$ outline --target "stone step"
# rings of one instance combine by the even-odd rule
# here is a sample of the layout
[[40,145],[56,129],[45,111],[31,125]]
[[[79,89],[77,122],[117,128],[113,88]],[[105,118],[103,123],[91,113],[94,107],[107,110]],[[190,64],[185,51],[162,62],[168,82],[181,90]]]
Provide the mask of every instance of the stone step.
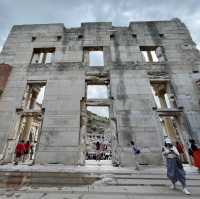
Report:
[[[135,171],[134,168],[125,168],[103,167],[77,167],[58,165],[46,165],[48,166],[36,165],[32,166],[22,165],[12,166],[14,165],[4,165],[0,167],[0,187],[4,188],[9,187],[14,187],[31,186],[50,187],[81,186],[95,187],[100,185],[104,185],[110,187],[134,187],[141,186],[145,187],[149,186],[158,187],[168,187],[170,183],[166,176],[166,170],[164,167],[154,168],[144,168],[139,171]],[[189,187],[198,187],[200,184],[200,175],[194,169],[189,167],[186,171],[187,175],[187,183]]]
[[64,173],[57,173],[39,172],[41,173],[35,172],[30,173],[28,172],[0,172],[0,187],[12,186],[37,185],[35,184],[42,186],[52,186],[77,185],[87,185],[91,184],[100,179],[98,176],[89,175],[85,174],[68,173],[62,174]]
[[[175,190],[170,190],[168,186],[164,187],[140,186],[121,186],[118,187],[114,186],[73,186],[71,187],[68,186],[64,187],[23,187],[19,189],[4,189],[0,188],[0,199],[13,198],[25,199],[29,198],[33,199],[38,198],[50,199],[57,198],[62,199],[66,198],[75,199],[103,199],[123,199],[132,198],[136,199],[139,198],[144,199],[148,198],[153,199],[167,199],[171,198],[176,199],[188,198],[188,196],[184,195],[179,187]],[[189,198],[200,198],[200,191],[199,187],[188,187],[192,194]]]
[[[169,185],[169,181],[164,174],[160,175],[156,175],[150,174],[151,175],[143,174],[133,174],[129,173],[129,175],[109,174],[86,173],[66,172],[22,172],[20,171],[4,172],[0,171],[0,187],[13,186],[29,185],[34,186],[32,185],[49,186],[63,186],[70,185],[68,186],[80,185],[84,185],[101,184],[105,184],[111,186],[132,186],[143,185],[160,186],[164,186]],[[187,182],[188,186],[200,186],[200,175],[187,175]]]
[[[162,186],[169,185],[170,183],[168,179],[163,180],[157,179],[130,179],[132,180],[128,179],[117,179],[117,180],[112,182],[108,182],[105,184],[119,186],[119,185],[122,186],[130,186],[145,185],[158,186]],[[187,180],[187,185],[190,186],[200,186],[200,180]]]
[[[130,173],[125,175],[123,174],[110,174],[110,175],[108,174],[104,176],[110,176],[117,179],[125,179],[123,178],[130,179],[155,179],[153,178],[158,179],[167,179],[167,177],[166,173],[158,174],[145,174],[141,173],[135,174]],[[200,175],[196,174],[186,174],[186,178],[189,179],[200,180]]]

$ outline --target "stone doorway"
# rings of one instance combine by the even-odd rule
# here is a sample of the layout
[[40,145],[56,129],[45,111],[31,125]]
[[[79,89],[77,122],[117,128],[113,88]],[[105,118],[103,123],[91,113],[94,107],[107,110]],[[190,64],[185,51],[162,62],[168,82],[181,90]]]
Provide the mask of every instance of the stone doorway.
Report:
[[109,107],[107,106],[87,106],[87,115],[86,138],[85,142],[86,146],[86,155],[85,160],[86,158],[86,164],[96,164],[101,165],[99,164],[106,165],[104,164],[111,165],[112,163],[112,154],[111,139],[110,122],[109,111]]
[[161,124],[163,132],[164,138],[169,138],[177,149],[179,151],[182,162],[186,164],[190,163],[190,157],[188,153],[188,148],[187,141],[188,139],[187,134],[182,121],[182,117],[181,114],[172,115],[174,114],[170,115],[160,115],[159,117]]
[[39,141],[42,125],[43,119],[43,115],[40,113],[33,113],[35,114],[28,113],[30,114],[26,114],[22,115],[20,121],[18,131],[18,140],[15,149],[16,150],[17,149],[17,145],[22,144],[25,149],[26,153],[25,151],[21,156],[17,158],[17,154],[15,150],[15,154],[14,160],[15,164],[21,164],[30,165],[34,164],[35,159]]
[[23,98],[22,102],[21,107],[16,110],[19,117],[17,125],[16,142],[15,144],[14,157],[13,157],[15,164],[23,164],[32,165],[34,162],[39,141],[42,126],[45,108],[44,110],[43,106],[43,102],[45,93],[46,83],[45,81],[28,81],[26,87]]
[[103,72],[91,71],[86,73],[85,86],[85,97],[81,99],[81,104],[80,111],[81,109],[80,128],[80,164],[84,165],[91,164],[97,165],[97,163],[112,165],[119,165],[119,155],[116,155],[119,147],[118,143],[116,118],[114,118],[113,109],[113,98],[111,95],[110,76],[108,72]]
[[102,166],[106,166],[119,165],[119,163],[118,142],[117,135],[116,120],[110,117],[111,113],[110,106],[95,106],[88,103],[83,99],[81,102],[80,135],[80,165]]
[[150,80],[151,90],[154,98],[155,104],[156,105],[155,109],[158,115],[161,126],[163,131],[163,135],[161,135],[165,138],[163,139],[168,138],[172,141],[173,145],[177,148],[181,156],[182,161],[185,163],[190,163],[190,157],[188,153],[188,147],[187,143],[189,139],[189,131],[187,125],[186,127],[186,122],[183,110],[182,108],[177,106],[177,102],[175,92],[175,90],[170,80],[166,79],[152,79]]

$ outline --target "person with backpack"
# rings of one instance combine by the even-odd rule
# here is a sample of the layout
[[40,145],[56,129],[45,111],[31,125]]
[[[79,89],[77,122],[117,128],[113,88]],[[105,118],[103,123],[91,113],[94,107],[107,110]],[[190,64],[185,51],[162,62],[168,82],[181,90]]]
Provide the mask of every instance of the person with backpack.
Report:
[[186,187],[186,183],[185,172],[184,170],[181,162],[179,153],[175,146],[174,146],[169,138],[167,138],[163,147],[162,148],[162,153],[166,159],[167,175],[167,176],[170,180],[172,183],[171,189],[176,189],[176,182],[179,181],[182,185],[182,190],[186,195],[190,195],[191,194]]
[[139,162],[138,158],[139,160],[140,149],[136,147],[135,142],[133,141],[130,142],[132,148],[132,152],[135,158],[135,166],[136,164],[135,170],[140,170]]

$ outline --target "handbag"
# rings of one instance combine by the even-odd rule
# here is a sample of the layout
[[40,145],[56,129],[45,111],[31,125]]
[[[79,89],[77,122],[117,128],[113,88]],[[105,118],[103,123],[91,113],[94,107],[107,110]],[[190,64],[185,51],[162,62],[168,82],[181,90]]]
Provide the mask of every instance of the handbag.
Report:
[[177,166],[179,169],[183,169],[183,165],[181,159],[178,157],[176,157],[176,162]]
[[140,154],[140,150],[138,148],[134,147],[133,148],[134,154],[136,155]]
[[183,165],[181,160],[179,156],[172,150],[171,149],[170,154],[173,154],[176,161],[176,164],[179,169],[183,169]]

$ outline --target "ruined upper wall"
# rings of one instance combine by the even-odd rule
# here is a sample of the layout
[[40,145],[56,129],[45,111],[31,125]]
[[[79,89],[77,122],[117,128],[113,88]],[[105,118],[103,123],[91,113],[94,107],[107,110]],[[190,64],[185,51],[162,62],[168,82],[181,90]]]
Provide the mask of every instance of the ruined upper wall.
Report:
[[[83,62],[83,51],[84,47],[95,46],[100,46],[104,47],[105,57],[106,55],[107,63],[111,65],[111,62],[133,62],[138,63],[143,61],[140,51],[139,46],[146,46],[144,45],[153,46],[164,46],[166,55],[167,61],[183,61],[189,59],[188,61],[198,61],[199,56],[188,30],[184,24],[178,19],[166,21],[130,22],[129,27],[113,27],[111,22],[100,22],[82,23],[80,27],[74,28],[65,28],[63,24],[47,24],[25,25],[17,25],[13,26],[1,53],[0,56],[0,63],[5,63],[13,65],[16,64],[29,64],[33,53],[33,48],[49,48],[54,47],[56,48],[55,57],[55,62]],[[183,53],[187,54],[189,51],[193,51],[189,57],[180,55]]]

